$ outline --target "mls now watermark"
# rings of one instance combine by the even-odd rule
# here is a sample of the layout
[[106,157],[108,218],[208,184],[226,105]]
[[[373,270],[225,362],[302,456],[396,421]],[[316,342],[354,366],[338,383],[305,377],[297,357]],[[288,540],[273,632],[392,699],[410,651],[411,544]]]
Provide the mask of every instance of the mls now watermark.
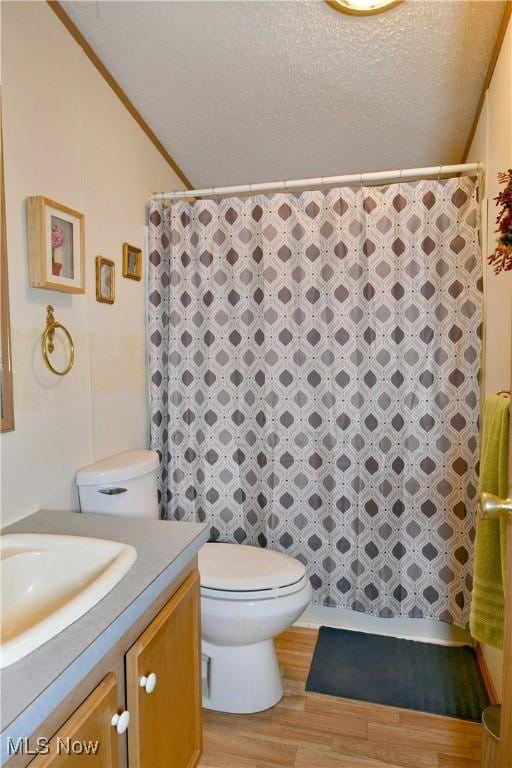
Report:
[[89,755],[93,756],[98,753],[100,746],[100,741],[73,739],[69,737],[66,738],[56,737],[51,748],[50,739],[45,737],[41,737],[31,740],[27,737],[22,737],[15,740],[11,738],[8,739],[8,755],[33,755],[53,753],[59,755]]

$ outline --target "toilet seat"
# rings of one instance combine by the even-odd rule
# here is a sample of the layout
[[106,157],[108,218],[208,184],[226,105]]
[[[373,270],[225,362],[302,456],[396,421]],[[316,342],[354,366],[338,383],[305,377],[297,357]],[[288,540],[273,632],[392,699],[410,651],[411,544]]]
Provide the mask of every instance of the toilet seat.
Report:
[[219,600],[239,601],[246,601],[276,599],[291,595],[299,592],[309,585],[309,581],[305,573],[302,578],[293,584],[282,587],[270,588],[258,590],[232,590],[211,588],[204,586],[200,588],[201,596]]
[[269,599],[293,594],[303,589],[307,581],[304,565],[295,559],[280,553],[252,546],[223,543],[207,543],[199,552],[199,568],[201,579],[201,595],[227,600]]

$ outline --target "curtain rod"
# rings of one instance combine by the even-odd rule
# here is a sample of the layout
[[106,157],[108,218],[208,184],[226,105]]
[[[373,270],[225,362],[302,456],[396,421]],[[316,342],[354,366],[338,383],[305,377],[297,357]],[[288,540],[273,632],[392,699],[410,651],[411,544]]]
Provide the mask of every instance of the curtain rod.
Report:
[[198,189],[182,190],[171,192],[154,193],[150,195],[150,200],[187,199],[201,197],[209,197],[256,193],[274,191],[285,191],[305,189],[312,187],[322,187],[380,182],[408,180],[426,177],[460,173],[481,172],[484,167],[484,163],[468,163],[462,164],[446,165],[375,172],[362,173],[304,179],[276,181],[234,186],[217,187]]

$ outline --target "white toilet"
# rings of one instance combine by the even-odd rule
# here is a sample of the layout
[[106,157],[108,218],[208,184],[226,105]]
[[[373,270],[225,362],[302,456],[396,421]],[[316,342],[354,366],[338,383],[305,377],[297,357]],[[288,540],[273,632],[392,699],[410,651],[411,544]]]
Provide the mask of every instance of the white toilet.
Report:
[[270,708],[282,698],[283,690],[273,639],[297,620],[311,600],[312,589],[303,564],[291,557],[277,552],[245,545],[221,543],[207,543],[199,552],[199,568],[201,576],[201,607],[203,654],[208,660],[208,684],[202,701],[206,708],[234,713],[250,713]]
[[[312,590],[303,565],[292,557],[269,550],[238,544],[208,543],[199,552],[199,568],[201,579],[201,606],[204,683],[203,688],[203,704],[206,708],[235,713],[248,713],[267,709],[279,701],[283,692],[273,639],[297,620],[311,600]],[[156,473],[158,468],[158,455],[153,451],[137,450],[122,453],[81,469],[76,476],[82,512],[89,512],[158,518]]]

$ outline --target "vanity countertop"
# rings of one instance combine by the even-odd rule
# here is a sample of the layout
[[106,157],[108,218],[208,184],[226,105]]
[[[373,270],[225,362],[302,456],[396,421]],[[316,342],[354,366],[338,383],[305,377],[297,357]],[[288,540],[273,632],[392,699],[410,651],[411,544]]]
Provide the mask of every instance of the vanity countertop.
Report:
[[110,539],[133,545],[137,551],[137,559],[125,576],[99,603],[66,629],[22,659],[0,671],[2,753],[0,765],[7,761],[7,739],[29,736],[64,699],[135,622],[198,552],[209,536],[208,526],[202,524],[73,512],[41,510],[3,529],[1,533],[56,533]]

